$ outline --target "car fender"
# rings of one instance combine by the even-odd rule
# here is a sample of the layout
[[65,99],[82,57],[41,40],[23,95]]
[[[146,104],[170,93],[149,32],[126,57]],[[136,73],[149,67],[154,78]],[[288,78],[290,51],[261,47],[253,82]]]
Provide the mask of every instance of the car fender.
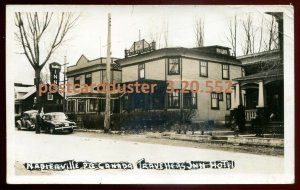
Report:
[[27,120],[26,123],[27,125],[28,123],[31,127],[32,124],[31,121]]
[[19,124],[22,128],[22,122],[19,120],[16,121],[16,125]]

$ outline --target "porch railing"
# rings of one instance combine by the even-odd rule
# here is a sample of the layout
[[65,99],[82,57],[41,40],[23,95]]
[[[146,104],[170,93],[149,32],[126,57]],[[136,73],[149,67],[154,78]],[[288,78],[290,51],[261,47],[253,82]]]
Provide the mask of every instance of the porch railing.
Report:
[[250,110],[245,110],[245,115],[246,119],[245,117],[246,121],[252,121],[250,120],[255,119],[257,110],[255,109],[248,109]]

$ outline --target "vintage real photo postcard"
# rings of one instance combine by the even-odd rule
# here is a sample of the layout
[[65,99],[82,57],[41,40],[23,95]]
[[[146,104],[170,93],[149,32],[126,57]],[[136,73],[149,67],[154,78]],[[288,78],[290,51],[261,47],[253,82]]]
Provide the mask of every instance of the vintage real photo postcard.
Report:
[[7,183],[12,184],[283,184],[293,184],[295,179],[294,140],[294,8],[288,5],[258,6],[158,5],[137,6],[83,5],[6,5],[6,90],[7,126]]

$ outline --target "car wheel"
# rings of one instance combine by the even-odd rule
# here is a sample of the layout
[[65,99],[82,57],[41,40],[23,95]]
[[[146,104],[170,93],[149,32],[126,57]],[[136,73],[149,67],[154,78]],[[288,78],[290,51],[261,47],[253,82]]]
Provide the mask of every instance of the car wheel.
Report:
[[19,123],[17,123],[16,126],[17,129],[20,130],[21,130],[21,127]]
[[69,129],[69,132],[70,134],[73,133],[74,130],[72,129],[73,128]]
[[54,127],[50,127],[50,128],[49,130],[50,134],[54,134],[55,132],[55,131]]
[[31,125],[28,123],[26,123],[26,129],[29,130],[31,129]]

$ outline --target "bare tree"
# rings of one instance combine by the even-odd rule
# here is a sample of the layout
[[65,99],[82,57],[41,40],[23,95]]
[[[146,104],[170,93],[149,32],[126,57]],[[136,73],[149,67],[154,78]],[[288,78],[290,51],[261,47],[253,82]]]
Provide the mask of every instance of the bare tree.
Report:
[[154,33],[154,31],[150,33],[150,40],[151,42],[154,41],[156,42],[157,48],[158,49],[162,48],[161,47],[161,39],[162,33],[159,31],[155,31]]
[[251,15],[249,14],[246,19],[247,20],[242,20],[243,32],[244,30],[245,37],[245,41],[243,41],[241,45],[242,45],[242,50],[244,55],[251,54],[251,53],[255,53],[255,41],[256,33],[257,29],[255,29],[253,23],[253,19]]
[[276,20],[275,20],[276,18],[272,16],[271,22],[267,23],[266,25],[268,32],[268,39],[265,39],[264,42],[264,50],[267,51],[271,51],[273,49],[277,49],[279,48],[278,37],[278,28]]
[[236,34],[237,28],[237,21],[236,16],[235,14],[234,21],[230,20],[228,28],[229,30],[229,36],[226,36],[227,39],[230,44],[233,51],[233,55],[236,56],[236,52],[237,48],[236,49],[237,39],[237,32]]
[[203,47],[204,45],[204,19],[200,18],[199,18],[195,20],[195,33],[196,43],[196,47]]
[[[36,93],[37,103],[36,105],[39,110],[41,107],[41,99],[39,95],[39,90],[38,86],[40,82],[40,75],[41,71],[47,62],[56,50],[62,45],[67,34],[70,30],[75,24],[79,17],[79,15],[75,16],[74,14],[64,12],[60,14],[47,13],[27,13],[15,12],[15,24],[19,30],[15,34],[17,42],[21,44],[23,52],[31,65],[35,71],[35,77]],[[55,25],[53,22],[55,16],[59,17]],[[52,27],[54,31],[50,31]]]
[[40,79],[43,84],[51,82],[50,81],[50,76],[49,72],[50,72],[49,68],[45,66],[41,71],[40,75]]
[[264,26],[263,28],[264,24],[264,20],[263,17],[261,21],[260,32],[260,38],[258,52],[261,52],[263,39],[263,33],[264,31],[263,30]]

